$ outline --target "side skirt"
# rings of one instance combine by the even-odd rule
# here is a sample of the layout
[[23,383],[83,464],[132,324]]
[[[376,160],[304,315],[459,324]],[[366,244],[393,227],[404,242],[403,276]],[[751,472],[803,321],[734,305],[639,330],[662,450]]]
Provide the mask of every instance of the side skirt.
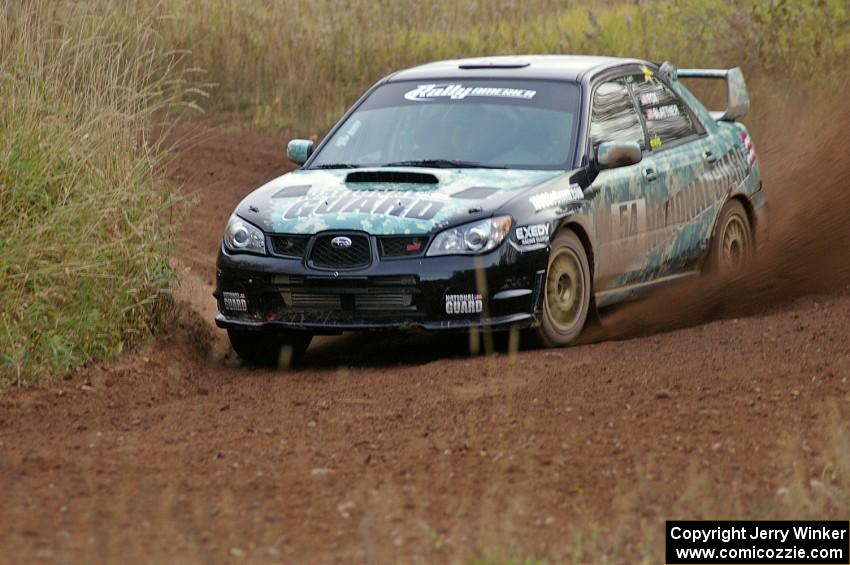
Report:
[[644,294],[675,283],[691,280],[699,276],[700,272],[696,270],[668,276],[642,283],[638,283],[615,289],[595,293],[596,307],[601,308],[633,299]]

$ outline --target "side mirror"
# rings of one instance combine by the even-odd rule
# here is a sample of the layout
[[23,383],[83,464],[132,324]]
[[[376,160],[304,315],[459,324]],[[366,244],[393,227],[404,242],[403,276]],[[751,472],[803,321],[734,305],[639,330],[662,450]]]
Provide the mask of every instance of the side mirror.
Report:
[[300,139],[293,139],[288,142],[286,151],[288,159],[297,164],[302,165],[309,158],[313,151],[314,146],[314,142],[310,140]]
[[622,167],[636,164],[642,160],[642,152],[638,143],[631,141],[612,141],[602,143],[598,146],[596,158],[598,165],[602,169]]

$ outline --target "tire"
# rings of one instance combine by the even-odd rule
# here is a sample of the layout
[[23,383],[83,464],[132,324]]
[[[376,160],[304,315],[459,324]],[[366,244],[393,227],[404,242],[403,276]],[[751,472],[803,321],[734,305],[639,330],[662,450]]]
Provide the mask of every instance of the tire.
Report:
[[543,314],[541,325],[537,328],[538,336],[543,345],[549,347],[558,347],[567,345],[575,341],[584,329],[591,306],[592,284],[589,263],[584,246],[573,231],[565,230],[556,237],[552,244],[544,283]]
[[749,218],[743,205],[737,200],[731,200],[724,205],[718,218],[709,256],[709,272],[725,277],[735,277],[743,272],[752,256],[754,247],[753,234]]
[[307,349],[312,338],[312,334],[296,331],[289,331],[274,333],[263,331],[252,331],[231,328],[227,330],[229,341],[234,350],[242,359],[251,364],[265,366],[272,366],[280,368],[288,368],[295,365],[301,358]]

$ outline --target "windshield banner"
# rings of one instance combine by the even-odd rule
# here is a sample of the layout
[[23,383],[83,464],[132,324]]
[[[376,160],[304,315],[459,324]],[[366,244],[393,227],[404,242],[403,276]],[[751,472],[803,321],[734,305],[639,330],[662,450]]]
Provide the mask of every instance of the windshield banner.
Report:
[[439,98],[448,98],[454,100],[460,100],[470,97],[480,97],[509,98],[527,100],[532,100],[538,92],[534,90],[500,87],[481,86],[475,87],[468,87],[461,84],[425,84],[420,85],[404,94],[404,99],[412,101],[424,101]]

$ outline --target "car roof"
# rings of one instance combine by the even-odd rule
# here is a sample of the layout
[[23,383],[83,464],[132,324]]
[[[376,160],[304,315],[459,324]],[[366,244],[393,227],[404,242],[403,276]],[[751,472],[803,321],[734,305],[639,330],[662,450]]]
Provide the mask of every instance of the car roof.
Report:
[[573,55],[512,55],[437,61],[403,70],[387,77],[387,81],[462,79],[467,78],[541,79],[549,79],[577,81],[610,68],[626,64],[646,64],[644,60],[597,56]]

